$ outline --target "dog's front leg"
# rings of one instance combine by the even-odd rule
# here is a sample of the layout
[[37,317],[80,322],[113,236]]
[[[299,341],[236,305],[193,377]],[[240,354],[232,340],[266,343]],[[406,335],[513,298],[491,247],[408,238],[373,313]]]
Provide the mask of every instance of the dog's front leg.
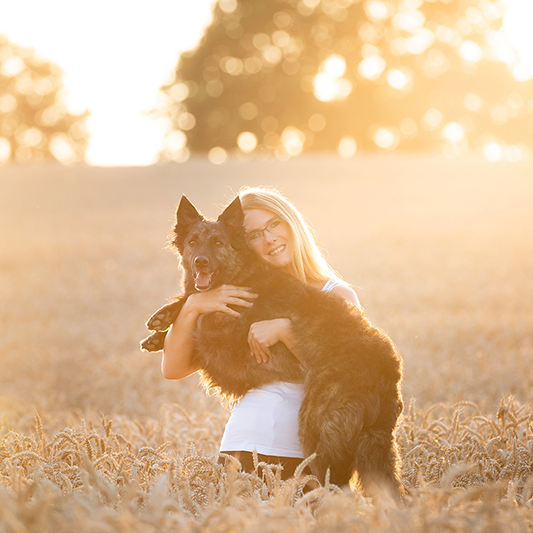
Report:
[[157,352],[162,350],[164,345],[164,341],[167,333],[167,331],[156,331],[146,338],[140,343],[141,350],[151,352]]
[[187,298],[182,298],[167,304],[154,313],[146,323],[146,325],[150,331],[163,332],[169,329],[169,328],[176,319]]

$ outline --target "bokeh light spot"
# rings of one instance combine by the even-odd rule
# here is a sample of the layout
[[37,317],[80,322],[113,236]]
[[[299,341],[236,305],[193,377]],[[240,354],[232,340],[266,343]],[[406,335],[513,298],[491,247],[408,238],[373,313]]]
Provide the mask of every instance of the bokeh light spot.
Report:
[[173,99],[177,102],[181,102],[185,100],[189,95],[190,91],[188,86],[184,83],[175,83],[170,89],[170,94]]
[[481,98],[477,94],[473,93],[468,93],[464,98],[463,103],[465,108],[470,111],[475,112],[479,111],[483,107],[483,102]]
[[458,143],[465,138],[465,131],[459,123],[455,122],[449,122],[443,127],[442,134],[443,139],[448,142],[454,143]]
[[24,61],[20,57],[16,56],[12,56],[3,62],[2,66],[0,70],[0,73],[6,77],[10,78],[18,75],[24,70],[25,66]]
[[439,126],[443,119],[442,113],[438,110],[434,108],[430,108],[424,115],[422,121],[422,126],[427,130],[432,130]]
[[238,4],[237,5],[237,0],[219,0],[218,4],[221,10],[226,13],[229,14],[234,12],[237,8]]
[[415,120],[409,117],[405,117],[407,118],[402,119],[399,126],[402,134],[409,139],[415,138],[418,132],[418,128]]
[[258,109],[257,105],[252,102],[246,102],[240,106],[239,111],[240,116],[245,120],[253,120],[258,114]]
[[26,146],[33,147],[37,146],[42,142],[44,138],[42,132],[37,129],[38,128],[28,128],[24,133],[22,137],[22,141]]
[[472,41],[464,41],[459,48],[459,53],[464,60],[471,62],[476,62],[480,61],[483,57],[483,51],[481,47],[476,43]]
[[186,146],[187,142],[187,137],[184,132],[179,130],[171,131],[166,137],[165,142],[166,147],[169,151],[173,153],[177,152],[181,150]]
[[308,121],[309,128],[314,132],[319,132],[323,130],[325,128],[326,124],[326,120],[324,116],[322,114],[316,113],[311,116]]
[[433,33],[426,28],[416,30],[415,34],[405,40],[405,47],[406,51],[412,54],[416,55],[421,54],[426,50],[434,43],[435,37]]
[[346,70],[346,63],[345,58],[337,54],[329,56],[323,65],[323,72],[333,77],[338,78],[342,77]]
[[484,145],[483,149],[483,153],[486,159],[492,162],[500,161],[503,156],[503,151],[501,146],[497,142],[493,141],[494,142],[489,142]]
[[11,156],[11,146],[9,142],[6,138],[2,137],[0,137],[0,164],[4,164],[8,162]]
[[288,28],[292,25],[293,21],[292,16],[288,13],[284,11],[280,11],[276,13],[275,13],[273,17],[274,24],[279,28],[284,29],[284,28]]
[[369,18],[376,22],[385,20],[391,16],[394,12],[394,6],[389,2],[382,1],[378,0],[371,0],[366,2],[364,7],[367,14]]
[[242,60],[238,58],[230,56],[225,56],[220,63],[222,70],[229,74],[233,76],[238,76],[242,73],[244,69],[244,65]]
[[300,130],[296,128],[290,127],[286,127],[281,136],[281,140],[284,149],[288,155],[293,156],[297,156],[301,154],[306,138],[305,134]]
[[323,101],[342,100],[348,97],[352,91],[353,85],[349,80],[342,78],[346,70],[346,61],[341,55],[333,54],[323,61],[319,68],[319,73],[314,77],[313,82],[314,95],[318,100]]
[[196,124],[196,119],[191,113],[185,112],[181,113],[177,119],[177,125],[181,130],[188,131],[194,128]]
[[399,137],[395,131],[391,128],[378,128],[374,133],[372,137],[376,145],[381,148],[389,150],[394,150],[397,146],[399,142]]
[[355,139],[352,137],[347,136],[342,138],[339,143],[338,148],[338,153],[340,157],[344,159],[348,159],[352,158],[355,154],[357,149],[357,145]]
[[76,155],[70,139],[66,134],[60,133],[53,135],[50,144],[50,150],[52,154],[57,160],[66,165],[74,163],[76,159]]
[[5,94],[0,97],[0,112],[3,113],[9,113],[16,109],[17,105],[17,101],[15,97],[14,96],[9,94]]
[[255,47],[260,50],[264,50],[271,44],[270,37],[265,33],[258,33],[253,36],[253,37],[252,41]]
[[392,69],[387,72],[387,81],[391,87],[400,90],[404,89],[410,84],[412,80],[410,76],[404,71],[397,69]]
[[415,9],[403,9],[394,15],[392,19],[392,25],[399,30],[403,30],[410,33],[414,33],[424,25],[425,21],[425,17],[423,13]]
[[227,153],[225,149],[221,147],[214,147],[208,152],[208,156],[207,156],[209,161],[214,164],[220,164],[224,163],[227,159]]
[[247,154],[253,152],[257,146],[257,137],[251,132],[246,131],[239,134],[237,141],[238,146],[241,151]]
[[372,81],[376,81],[384,70],[386,66],[386,62],[385,59],[378,55],[374,55],[365,59],[359,63],[358,68],[358,72],[362,77]]
[[206,83],[206,91],[209,96],[213,98],[217,98],[218,97],[223,93],[224,87],[223,83],[219,80],[212,80]]

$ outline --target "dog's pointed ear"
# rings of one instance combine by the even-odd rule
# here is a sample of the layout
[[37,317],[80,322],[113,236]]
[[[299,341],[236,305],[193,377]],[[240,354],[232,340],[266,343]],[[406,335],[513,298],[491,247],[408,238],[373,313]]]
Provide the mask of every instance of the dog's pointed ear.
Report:
[[205,220],[203,216],[199,213],[193,205],[184,194],[181,199],[176,213],[177,225],[178,226],[184,229],[188,228],[193,222]]
[[229,229],[231,233],[240,232],[243,228],[244,218],[244,214],[239,196],[237,196],[226,208],[218,217],[217,221],[221,222]]
[[170,246],[177,249],[179,253],[183,253],[183,244],[185,239],[195,222],[200,222],[206,219],[199,213],[189,200],[183,195],[178,206],[176,214],[176,223],[169,235],[169,242]]

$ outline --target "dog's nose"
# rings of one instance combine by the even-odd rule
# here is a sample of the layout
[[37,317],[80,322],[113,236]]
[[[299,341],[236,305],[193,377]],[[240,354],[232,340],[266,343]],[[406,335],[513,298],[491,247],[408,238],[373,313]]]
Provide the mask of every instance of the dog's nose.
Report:
[[204,268],[208,266],[209,264],[209,258],[205,256],[197,256],[194,260],[194,265],[199,268]]

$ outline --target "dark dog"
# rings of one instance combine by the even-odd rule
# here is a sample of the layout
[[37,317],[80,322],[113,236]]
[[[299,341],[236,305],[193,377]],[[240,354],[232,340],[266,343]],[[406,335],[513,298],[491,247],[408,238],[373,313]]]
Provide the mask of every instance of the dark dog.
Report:
[[[221,312],[203,314],[198,320],[193,358],[201,371],[203,382],[209,388],[215,388],[229,401],[238,399],[252,388],[276,381],[304,382],[304,398],[299,414],[299,437],[305,455],[318,454],[310,467],[322,482],[329,467],[331,481],[340,486],[347,484],[355,473],[360,487],[368,494],[375,494],[377,488],[387,490],[396,497],[400,496],[399,463],[394,430],[403,407],[400,390],[402,364],[393,344],[386,334],[372,325],[355,306],[333,294],[326,294],[278,270],[262,265],[244,241],[243,212],[237,197],[215,221],[206,221],[186,198],[182,197],[177,213],[177,223],[171,235],[171,243],[182,257],[184,294],[157,311],[146,324],[154,333],[142,342],[142,349],[149,351],[161,351],[166,331],[179,313],[188,296],[198,290],[208,290],[226,283],[247,287],[259,295],[251,308],[239,307],[240,319]],[[268,363],[258,364],[250,354],[247,338],[250,325],[254,322],[282,317],[290,319],[297,344],[293,349],[301,356],[303,366],[281,342],[271,347],[273,356]]]

